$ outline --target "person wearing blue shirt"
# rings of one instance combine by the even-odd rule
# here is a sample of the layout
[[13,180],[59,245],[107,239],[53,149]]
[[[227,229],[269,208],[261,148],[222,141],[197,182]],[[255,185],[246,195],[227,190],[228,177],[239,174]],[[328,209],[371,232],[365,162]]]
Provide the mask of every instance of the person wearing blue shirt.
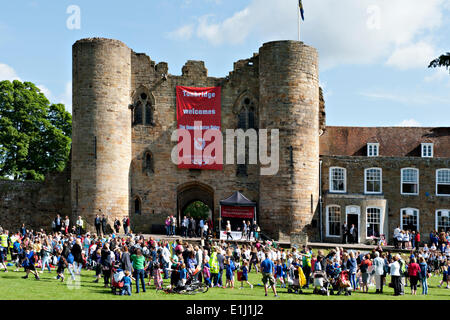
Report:
[[27,274],[21,278],[26,279],[27,279],[30,272],[31,273],[34,275],[36,280],[40,280],[40,279],[37,272],[35,268],[35,262],[34,251],[27,249],[25,253],[25,258],[23,261],[22,265],[24,268],[26,273]]
[[428,270],[428,266],[424,258],[421,256],[419,259],[419,263],[420,271],[419,271],[422,289],[422,295],[427,295],[428,293],[428,285],[427,278]]
[[273,277],[274,267],[274,263],[270,259],[267,252],[266,252],[265,256],[265,260],[261,262],[261,266],[262,276],[263,276],[262,281],[264,285],[265,292],[265,296],[267,296],[268,282],[272,289],[276,298],[278,296],[277,295],[274,276]]
[[178,286],[183,287],[185,286],[187,279],[187,272],[186,265],[183,263],[181,266],[179,274],[180,278],[178,285]]
[[348,261],[347,262],[347,266],[349,270],[350,278],[350,282],[354,291],[357,287],[356,280],[357,262],[356,260],[353,252],[350,252]]
[[125,275],[122,280],[124,283],[123,287],[121,291],[121,295],[126,295],[124,294],[131,296],[131,292],[132,278],[130,275],[130,274],[129,270],[125,270]]
[[225,288],[227,288],[229,284],[231,288],[234,289],[234,277],[235,265],[233,261],[230,257],[227,257],[226,260],[225,264],[226,274],[226,283]]

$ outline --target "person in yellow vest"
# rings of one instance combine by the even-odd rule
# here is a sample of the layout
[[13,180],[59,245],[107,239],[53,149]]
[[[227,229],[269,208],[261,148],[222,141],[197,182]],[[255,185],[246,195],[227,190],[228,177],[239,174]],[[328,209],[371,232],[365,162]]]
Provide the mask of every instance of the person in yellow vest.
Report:
[[0,237],[0,246],[1,244],[0,251],[0,267],[2,267],[6,273],[8,271],[7,268],[6,264],[8,248],[8,231],[4,231]]
[[219,270],[219,262],[217,258],[217,254],[220,253],[220,249],[217,247],[214,248],[214,253],[213,251],[209,260],[210,271],[211,275],[211,282],[213,286],[217,286],[218,284],[219,276],[218,278]]
[[76,231],[78,236],[80,236],[82,234],[84,226],[84,222],[81,217],[82,216],[79,216],[76,222]]
[[8,250],[8,237],[9,239],[8,232],[9,234],[8,230],[5,230],[0,236],[0,245],[4,248],[6,256],[7,256]]

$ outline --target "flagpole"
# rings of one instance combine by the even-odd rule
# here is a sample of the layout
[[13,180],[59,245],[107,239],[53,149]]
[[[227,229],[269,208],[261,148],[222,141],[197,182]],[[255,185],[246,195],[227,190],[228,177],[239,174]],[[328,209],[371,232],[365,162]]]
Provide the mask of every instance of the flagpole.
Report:
[[297,16],[298,20],[297,18],[298,28],[298,41],[300,41],[300,8],[299,4],[300,4],[298,0],[297,3]]

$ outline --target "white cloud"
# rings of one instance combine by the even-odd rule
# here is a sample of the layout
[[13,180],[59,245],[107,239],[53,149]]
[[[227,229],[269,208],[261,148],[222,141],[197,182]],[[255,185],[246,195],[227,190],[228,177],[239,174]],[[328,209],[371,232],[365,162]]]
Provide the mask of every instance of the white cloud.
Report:
[[428,43],[422,41],[417,43],[399,47],[395,50],[386,63],[387,65],[403,70],[414,68],[419,68],[423,69],[427,68],[431,60],[436,56],[436,52],[432,45]]
[[70,81],[71,82],[67,82],[65,86],[65,90],[63,94],[59,96],[57,101],[65,105],[67,111],[71,113],[72,113],[72,82]]
[[430,76],[426,76],[424,79],[424,81],[429,83],[434,82],[443,82],[441,81],[448,82],[449,86],[450,84],[450,71],[445,68],[437,68]]
[[419,122],[414,119],[406,119],[396,125],[396,126],[401,127],[418,127],[422,126]]
[[18,76],[15,70],[11,67],[5,64],[0,63],[0,81],[5,80],[13,81],[14,80],[22,80]]
[[38,84],[40,85],[36,85],[46,97],[48,100],[52,100],[52,94],[50,90],[46,87],[43,85],[42,85]]
[[[377,62],[381,59],[386,59],[398,48],[404,48],[409,46],[413,43],[420,43],[424,34],[442,25],[443,10],[444,0],[376,0],[340,0],[323,0],[304,3],[305,11],[305,21],[301,25],[302,40],[318,49],[320,55],[322,69],[341,64],[352,63],[360,64]],[[251,0],[248,6],[223,20],[219,20],[214,16],[209,15],[198,18],[196,36],[216,46],[224,44],[238,45],[248,41],[266,42],[273,40],[286,39],[297,40],[297,1],[289,0]]]
[[192,24],[188,25],[185,25],[167,34],[170,39],[179,40],[190,40],[194,32],[194,25]]
[[407,93],[387,92],[377,91],[375,92],[361,92],[360,95],[374,100],[381,100],[390,101],[410,106],[413,105],[429,105],[435,103],[446,104],[450,104],[450,97],[442,97],[421,93],[413,93],[409,92]]

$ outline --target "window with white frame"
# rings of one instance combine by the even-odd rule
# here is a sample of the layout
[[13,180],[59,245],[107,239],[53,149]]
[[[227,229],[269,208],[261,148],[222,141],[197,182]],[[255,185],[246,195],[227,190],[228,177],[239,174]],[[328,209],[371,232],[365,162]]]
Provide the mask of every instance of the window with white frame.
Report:
[[346,168],[333,167],[331,168],[330,169],[330,184],[329,189],[330,187],[330,192],[346,192]]
[[436,195],[441,196],[450,196],[450,169],[440,169],[436,171]]
[[421,151],[422,149],[421,156],[424,157],[433,157],[433,143],[422,143],[421,146]]
[[405,169],[401,169],[401,194],[410,195],[416,195],[418,194],[419,186],[419,170],[414,168],[403,168]]
[[381,229],[381,208],[369,207],[366,210],[366,236],[367,238],[372,237],[380,237]]
[[436,227],[435,229],[439,232],[446,232],[450,231],[450,211],[449,209],[445,210],[441,209],[436,211]]
[[367,143],[367,156],[370,157],[377,157],[379,154],[379,143]]
[[365,169],[365,193],[370,194],[377,194],[382,193],[382,169],[380,168],[368,168],[370,169]]
[[401,211],[400,220],[401,218],[401,229],[404,230],[415,231],[419,231],[419,210],[414,208],[402,208]]
[[340,206],[334,205],[329,205],[331,206],[327,206],[327,215],[326,226],[327,236],[332,237],[339,237],[340,235],[341,223],[341,210]]

